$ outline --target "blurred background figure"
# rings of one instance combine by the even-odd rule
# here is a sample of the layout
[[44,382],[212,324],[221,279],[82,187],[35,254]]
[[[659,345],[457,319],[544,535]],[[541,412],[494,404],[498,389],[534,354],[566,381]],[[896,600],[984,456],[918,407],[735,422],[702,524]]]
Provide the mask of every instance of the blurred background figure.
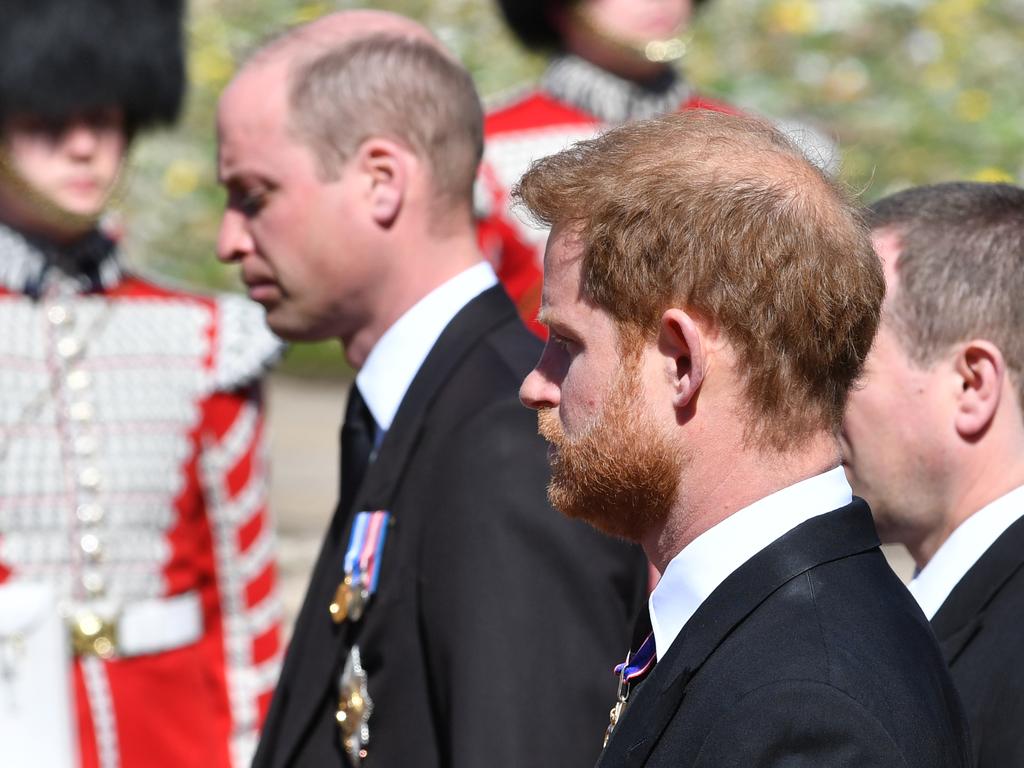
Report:
[[[117,245],[103,217],[122,172],[128,148],[139,131],[176,119],[183,93],[182,0],[3,0],[0,29],[0,578],[0,719],[6,734],[38,734],[34,756],[51,743],[63,743],[67,765],[114,768],[248,765],[279,664],[280,610],[276,586],[274,533],[265,503],[266,473],[259,377],[280,346],[265,329],[259,307],[237,297],[204,297],[158,286],[121,269]],[[61,687],[70,677],[74,717],[61,718]],[[4,766],[24,764],[4,741]],[[29,719],[32,713],[47,718],[38,731]],[[45,680],[32,674],[39,669],[53,672]]]
[[540,301],[542,261],[548,231],[518,217],[512,209],[511,190],[532,162],[580,140],[591,138],[604,127],[679,110],[701,108],[732,111],[725,105],[696,94],[677,65],[687,49],[686,31],[693,11],[707,0],[501,0],[501,9],[512,30],[525,46],[555,54],[536,88],[489,113],[485,125],[485,158],[481,167],[477,200],[481,244],[527,325],[543,338],[545,331],[535,320]]
[[882,540],[906,545],[918,571],[909,586],[939,639],[970,721],[976,764],[982,768],[1024,765],[1024,669],[1019,662],[1024,610],[1024,428],[1021,391],[1024,360],[1024,319],[1020,310],[1024,286],[1024,190],[1007,184],[948,183],[911,189],[880,200],[870,209],[875,247],[885,266],[888,290],[880,330],[868,360],[864,386],[851,394],[842,432],[845,465],[854,490],[869,502]]

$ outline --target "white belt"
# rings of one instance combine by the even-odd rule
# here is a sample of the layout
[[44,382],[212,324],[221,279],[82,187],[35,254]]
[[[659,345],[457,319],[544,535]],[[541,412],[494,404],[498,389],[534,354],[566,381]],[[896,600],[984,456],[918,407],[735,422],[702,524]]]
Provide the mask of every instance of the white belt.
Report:
[[73,613],[70,618],[73,651],[79,655],[94,655],[106,658],[139,656],[182,648],[198,641],[202,637],[203,623],[201,602],[197,592],[191,592],[171,597],[140,601],[121,607],[120,611],[83,610]]

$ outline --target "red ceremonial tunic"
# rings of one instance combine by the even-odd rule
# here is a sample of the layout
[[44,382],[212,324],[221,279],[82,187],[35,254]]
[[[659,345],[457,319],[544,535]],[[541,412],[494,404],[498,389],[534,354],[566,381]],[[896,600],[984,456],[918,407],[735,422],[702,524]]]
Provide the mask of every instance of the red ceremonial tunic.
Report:
[[57,591],[60,614],[71,624],[86,613],[120,618],[123,637],[105,654],[77,653],[71,662],[82,768],[220,768],[248,766],[278,672],[282,618],[275,568],[275,534],[267,507],[266,454],[259,377],[280,346],[265,328],[260,308],[237,296],[209,298],[163,288],[120,272],[109,243],[95,236],[92,253],[69,260],[73,267],[48,266],[39,248],[0,225],[0,551],[0,581],[46,582]]
[[485,122],[485,149],[477,184],[478,233],[483,252],[494,265],[500,279],[529,327],[544,339],[547,331],[535,321],[541,295],[543,253],[549,231],[523,219],[513,209],[510,192],[534,160],[553,154],[578,141],[592,138],[612,125],[678,110],[699,109],[734,112],[731,106],[695,95],[683,79],[672,76],[654,89],[645,89],[571,55],[555,59],[544,75],[539,87],[488,113]]

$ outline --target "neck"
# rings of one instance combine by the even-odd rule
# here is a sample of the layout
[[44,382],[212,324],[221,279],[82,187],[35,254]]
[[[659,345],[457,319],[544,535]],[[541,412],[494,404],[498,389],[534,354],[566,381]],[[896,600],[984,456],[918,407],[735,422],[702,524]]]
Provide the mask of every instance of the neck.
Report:
[[823,432],[803,443],[798,448],[783,452],[745,447],[742,441],[723,441],[705,454],[696,457],[685,468],[679,482],[680,494],[664,524],[649,532],[641,542],[648,557],[659,571],[663,572],[671,560],[697,537],[740,510],[777,491],[840,465],[838,449],[833,436]]
[[362,367],[373,348],[390,327],[423,298],[448,281],[483,260],[478,247],[475,234],[471,228],[461,228],[456,233],[444,234],[425,230],[395,249],[389,261],[391,267],[379,282],[382,288],[360,326],[340,336],[348,362],[356,371]]
[[673,66],[667,63],[649,61],[631,51],[624,51],[600,42],[595,43],[580,43],[566,47],[567,52],[589,62],[600,69],[642,87],[658,88],[675,76]]
[[908,551],[919,569],[924,567],[960,525],[980,510],[1024,483],[1024,446],[1016,454],[1005,453],[1000,456],[977,457],[975,461],[965,461],[959,464],[955,483],[950,493],[948,506],[940,516],[941,524],[933,529],[926,531],[916,540],[906,544]]
[[50,227],[20,218],[0,206],[0,225],[18,233],[23,237],[40,245],[45,249],[49,251],[51,247],[57,250],[69,249],[86,240],[96,231],[97,222],[92,220],[89,226],[85,226],[86,222],[82,222],[83,228],[70,229]]

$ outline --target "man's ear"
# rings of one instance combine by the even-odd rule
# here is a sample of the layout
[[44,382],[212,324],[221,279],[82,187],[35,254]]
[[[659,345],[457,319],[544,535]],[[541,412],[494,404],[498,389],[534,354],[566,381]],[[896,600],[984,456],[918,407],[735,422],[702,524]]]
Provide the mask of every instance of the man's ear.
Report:
[[374,137],[363,142],[358,149],[357,166],[366,182],[364,186],[371,216],[376,224],[384,228],[390,228],[399,216],[405,200],[409,175],[409,152],[396,142],[384,138]]
[[969,342],[958,351],[954,360],[954,366],[962,387],[958,395],[955,416],[955,426],[959,434],[966,439],[978,437],[985,431],[997,412],[1006,382],[1006,365],[1001,351],[993,343],[983,340],[974,340]]
[[703,382],[707,366],[706,350],[701,330],[691,315],[679,308],[670,308],[663,313],[659,326],[658,345],[659,351],[672,361],[674,369],[670,373],[673,390],[673,406],[677,409],[685,408],[694,402]]

